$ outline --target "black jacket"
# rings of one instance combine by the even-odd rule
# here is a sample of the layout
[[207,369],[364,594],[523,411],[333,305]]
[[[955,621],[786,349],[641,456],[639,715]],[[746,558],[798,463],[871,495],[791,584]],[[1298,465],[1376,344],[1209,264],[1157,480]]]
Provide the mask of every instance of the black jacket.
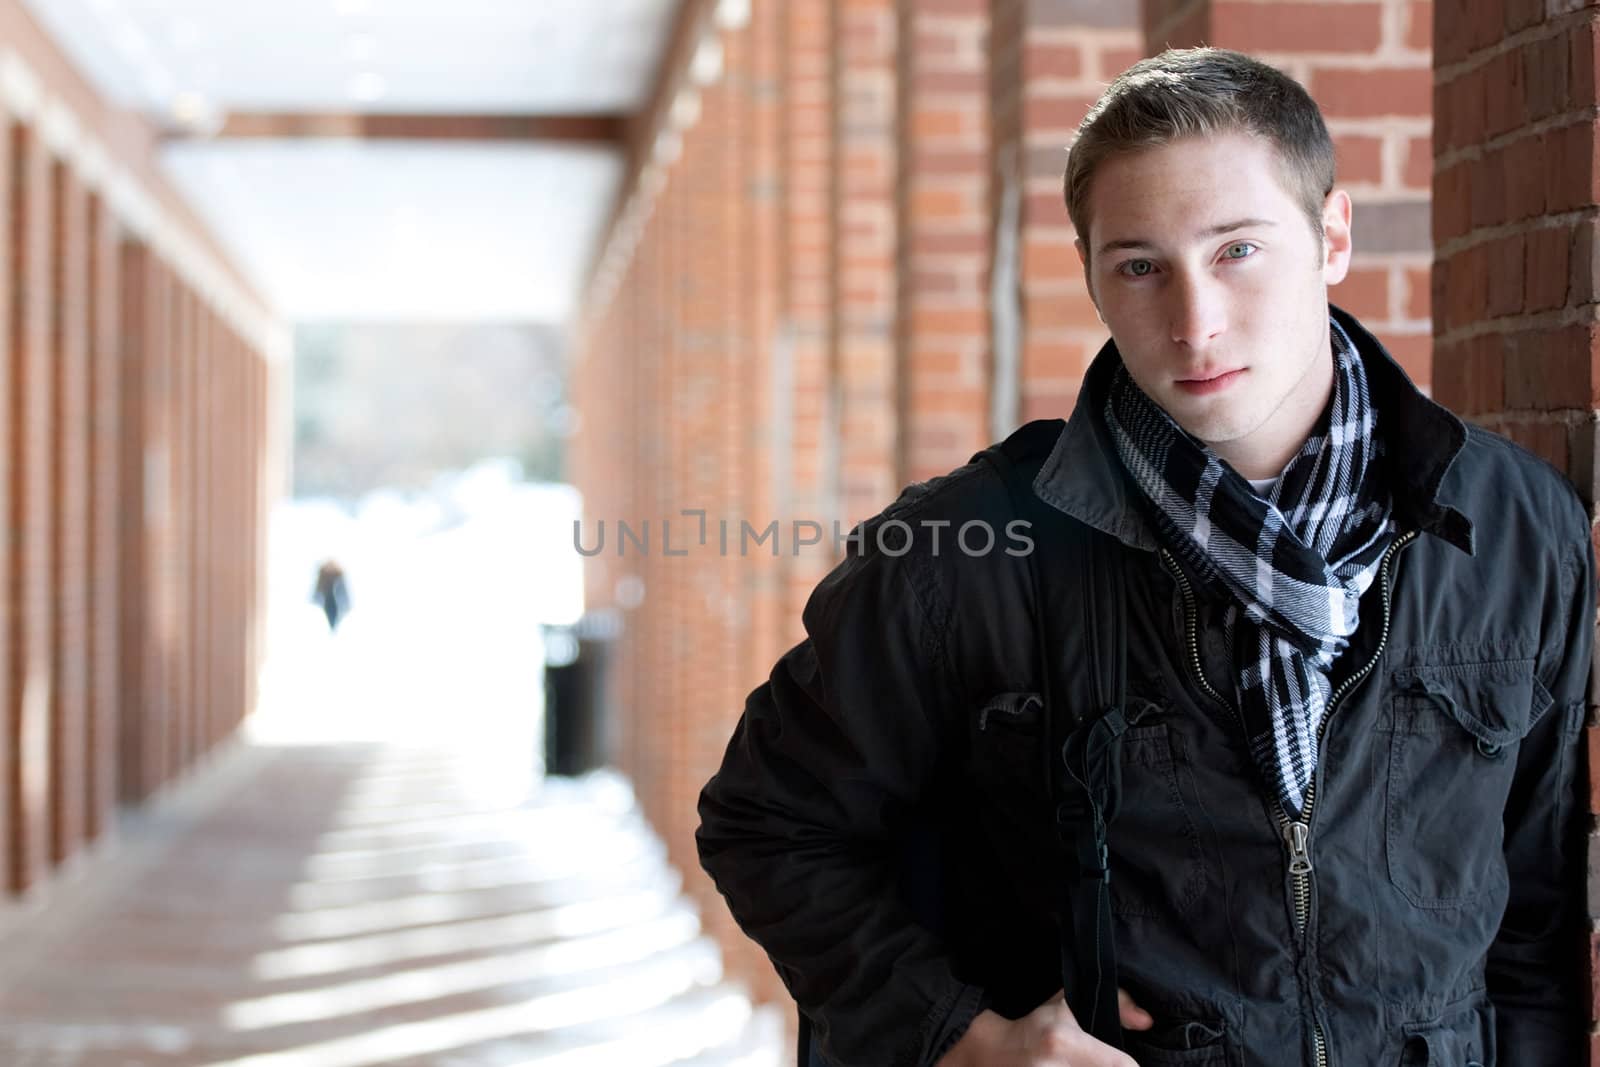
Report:
[[[1582,738],[1595,614],[1589,518],[1560,474],[1497,435],[1467,425],[1417,392],[1373,337],[1336,309],[1366,359],[1401,533],[1362,607],[1362,626],[1334,668],[1335,702],[1326,724],[1308,822],[1310,875],[1291,874],[1291,833],[1243,742],[1219,623],[1226,596],[1183,573],[1158,545],[1120,470],[1098,413],[1100,393],[1118,357],[1109,344],[1090,370],[1077,410],[1059,432],[1030,427],[1032,488],[1060,524],[1082,523],[1114,539],[1125,575],[1128,660],[1120,809],[1109,831],[1119,981],[1157,1020],[1155,1031],[1127,1033],[1128,1051],[1141,1063],[1258,1067],[1423,1064],[1575,1067],[1585,1061]],[[1032,529],[1040,595],[1005,528],[1017,515],[992,466],[979,461],[909,490],[863,528],[864,542],[818,585],[803,614],[808,635],[750,696],[721,768],[700,796],[699,855],[744,930],[766,949],[833,1062],[848,1067],[935,1064],[985,1006],[1015,1018],[1059,992],[1058,891],[1068,867],[1052,828],[1052,739],[1042,737],[1039,618],[1055,693],[1081,693],[1096,638],[1081,622],[1082,568],[1060,558],[1061,530]],[[1000,534],[992,552],[968,555],[952,536],[974,519]],[[932,826],[938,875],[904,857]]]

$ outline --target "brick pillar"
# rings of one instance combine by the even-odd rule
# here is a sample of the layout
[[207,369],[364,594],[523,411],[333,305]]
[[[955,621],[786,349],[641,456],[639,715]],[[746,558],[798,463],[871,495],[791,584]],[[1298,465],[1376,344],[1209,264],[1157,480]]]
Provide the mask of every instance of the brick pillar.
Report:
[[150,338],[150,255],[144,243],[131,239],[121,242],[118,249],[120,352],[117,375],[118,421],[117,475],[120,489],[117,505],[118,643],[118,800],[132,802],[142,798],[150,789],[144,757],[153,725],[146,721],[150,705],[146,657],[148,647],[145,622],[148,588],[145,512],[147,493],[144,445],[146,369]]
[[206,533],[212,515],[208,459],[211,453],[211,310],[194,294],[190,294],[194,315],[189,350],[190,405],[189,424],[189,642],[186,647],[193,658],[189,671],[190,730],[195,739],[190,750],[190,763],[211,748],[211,721],[210,680],[211,660],[216,654],[216,639],[206,623],[206,599],[211,591],[211,564]]
[[269,441],[267,417],[274,380],[263,353],[247,345],[243,350],[245,411],[244,464],[251,488],[242,517],[248,571],[242,578],[245,589],[241,611],[247,654],[245,668],[245,700],[234,719],[238,722],[255,711],[260,673],[263,632],[261,615],[264,568],[263,546],[271,499],[267,476],[269,465],[265,454]]
[[169,723],[168,778],[174,777],[188,765],[193,749],[193,707],[190,668],[193,652],[193,637],[190,625],[190,543],[193,524],[190,473],[192,461],[193,323],[194,302],[185,280],[174,269],[168,269],[170,328],[168,347],[170,382],[167,412],[169,421],[168,450],[171,486],[167,518],[166,587],[168,638],[163,651],[171,704]]
[[836,131],[833,273],[836,305],[836,343],[833,379],[840,405],[839,467],[841,518],[848,526],[871,516],[892,500],[898,487],[895,361],[896,283],[895,188],[897,170],[895,119],[896,84],[894,0],[834,0]]
[[243,704],[239,662],[243,647],[243,632],[237,621],[242,591],[239,586],[240,565],[236,527],[241,508],[240,489],[246,484],[240,475],[237,434],[241,383],[237,368],[237,340],[225,320],[218,323],[215,355],[217,379],[217,431],[214,437],[215,463],[216,516],[213,530],[217,556],[217,583],[213,600],[213,625],[217,628],[222,651],[215,676],[213,717],[219,741],[228,733]]
[[[1433,208],[1434,380],[1438,400],[1475,422],[1508,435],[1570,476],[1593,514],[1596,491],[1596,360],[1600,345],[1594,310],[1600,298],[1600,142],[1593,119],[1600,80],[1600,33],[1595,8],[1498,0],[1439,0],[1435,14],[1435,143]],[[1590,705],[1589,747],[1590,815],[1600,814],[1599,734]],[[1600,838],[1590,837],[1588,871],[1594,884]],[[1600,919],[1597,886],[1589,885],[1591,919]],[[1600,958],[1600,935],[1590,935],[1591,968]],[[1589,1062],[1600,1065],[1600,1037],[1595,1037]],[[1600,1016],[1598,991],[1592,1016]]]
[[119,696],[119,502],[122,498],[119,471],[118,425],[120,408],[119,365],[121,331],[119,289],[119,230],[100,195],[91,195],[88,205],[88,274],[90,279],[88,317],[90,404],[90,512],[88,526],[90,560],[88,658],[89,667],[87,760],[89,767],[89,788],[86,806],[86,831],[91,840],[103,836],[112,826],[116,804]]
[[[739,225],[746,238],[744,255],[750,356],[747,395],[750,402],[742,417],[746,427],[748,461],[744,468],[744,515],[758,528],[782,517],[786,503],[780,471],[789,472],[794,424],[778,420],[793,409],[792,377],[779,378],[780,349],[785,343],[784,265],[786,252],[783,105],[779,95],[783,86],[784,13],[778,4],[756,3],[747,35],[748,58],[741,62],[729,84],[742,88],[745,101],[740,138],[747,147],[744,213]],[[796,621],[783,617],[790,548],[780,525],[778,557],[752,546],[748,557],[735,560],[743,576],[749,622],[743,657],[731,682],[729,703],[718,710],[716,731],[725,740],[743,709],[745,695],[761,681],[792,641],[789,634]],[[724,907],[716,906],[718,941],[735,950],[729,953],[730,966],[760,1000],[776,1000],[786,995],[765,953],[738,932]]]
[[212,677],[221,650],[213,624],[212,600],[215,564],[211,532],[215,510],[213,471],[216,446],[214,408],[214,347],[215,314],[209,306],[202,305],[198,313],[195,350],[195,414],[193,491],[195,495],[194,520],[192,614],[194,659],[193,682],[198,753],[208,752],[218,739],[215,696],[211,689]]
[[1108,336],[1088,297],[1061,191],[1067,150],[1076,128],[1108,80],[1142,55],[1136,6],[1076,0],[992,0],[991,87],[993,138],[990,226],[994,236],[991,298],[993,337],[992,436],[999,437],[1023,421],[1069,415],[1087,365]]
[[[17,755],[12,724],[12,677],[17,668],[12,646],[20,618],[14,607],[12,563],[20,548],[13,534],[12,489],[16,476],[16,458],[8,447],[0,449],[0,561],[6,609],[0,613],[0,693],[5,699],[5,711],[0,716],[0,768],[4,769],[4,786],[0,791],[0,886],[9,889],[15,882],[13,845],[23,810],[14,803]],[[14,285],[0,285],[0,322],[6,323],[0,354],[0,442],[11,443],[12,396],[18,352],[14,342]],[[0,246],[10,250],[9,262],[15,267],[17,248],[16,235],[22,227],[15,213],[18,206],[12,190],[16,179],[12,157],[14,141],[8,129],[0,125],[0,183]]]
[[1218,0],[1149,0],[1144,7],[1150,50],[1203,43],[1245,51],[1281,68],[1301,82],[1321,107],[1336,147],[1339,182],[1352,194],[1354,254],[1348,278],[1331,292],[1331,300],[1362,318],[1421,387],[1430,386],[1432,338],[1428,277],[1433,249],[1430,231],[1432,104],[1431,3],[1412,0],[1360,0],[1349,2]]
[[49,154],[30,126],[12,124],[12,238],[14,290],[11,319],[11,513],[17,540],[10,555],[10,642],[14,670],[8,697],[13,760],[10,782],[14,812],[11,889],[21,892],[30,889],[48,873],[51,824],[51,737],[55,700],[52,683],[53,619],[51,529],[51,478],[50,223],[51,199]]
[[989,440],[989,252],[990,104],[987,43],[989,0],[967,0],[930,6],[922,0],[898,0],[899,163],[897,234],[899,238],[899,482],[922,481],[960,466]]
[[[722,722],[719,705],[728,699],[724,671],[737,657],[730,626],[725,561],[718,556],[718,520],[724,516],[724,488],[730,475],[726,442],[737,419],[737,377],[731,377],[727,359],[731,337],[727,294],[736,289],[738,244],[728,214],[729,201],[739,195],[729,182],[734,145],[729,135],[730,102],[725,79],[701,90],[701,118],[686,135],[681,163],[683,267],[679,280],[678,369],[670,386],[679,402],[675,462],[680,493],[662,503],[661,517],[672,522],[672,548],[687,555],[663,560],[662,568],[670,573],[675,597],[672,674],[678,684],[670,720],[676,757],[668,770],[667,790],[653,818],[667,835],[669,858],[703,888],[691,838],[695,819],[692,798],[715,766],[713,723]],[[701,544],[697,519],[679,514],[684,509],[704,509],[708,537]]]
[[52,162],[50,333],[53,405],[49,457],[52,470],[52,582],[54,603],[53,688],[56,698],[51,743],[51,858],[58,865],[79,850],[85,837],[89,791],[88,748],[89,556],[89,370],[88,363],[89,235],[87,194],[65,162]]
[[[785,38],[782,73],[784,204],[784,273],[781,280],[783,311],[774,358],[774,376],[793,387],[778,391],[779,402],[790,406],[775,413],[775,425],[788,428],[788,448],[778,454],[779,509],[787,531],[799,520],[828,524],[836,517],[845,521],[838,490],[839,413],[833,373],[835,292],[834,161],[839,148],[833,115],[837,93],[833,75],[834,6],[832,0],[794,0],[784,6]],[[784,569],[786,588],[780,613],[790,642],[803,635],[799,616],[807,598],[834,558],[830,530],[824,531],[823,543],[788,555]]]
[[165,264],[154,253],[144,256],[145,306],[142,317],[145,334],[141,365],[142,377],[140,434],[133,444],[143,472],[144,505],[140,512],[144,599],[139,604],[135,633],[140,634],[143,680],[139,782],[140,797],[147,796],[167,781],[172,769],[174,703],[170,663],[173,635],[171,580],[171,509],[173,490],[171,417],[173,280]]

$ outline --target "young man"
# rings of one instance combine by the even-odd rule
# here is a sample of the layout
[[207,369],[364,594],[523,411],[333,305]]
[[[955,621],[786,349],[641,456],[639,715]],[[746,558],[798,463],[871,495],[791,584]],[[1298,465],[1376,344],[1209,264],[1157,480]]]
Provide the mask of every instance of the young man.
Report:
[[[1589,518],[1559,474],[1498,436],[1465,424],[1416,390],[1371,334],[1327,300],[1351,261],[1351,202],[1334,184],[1333,150],[1317,107],[1291,78],[1235,52],[1169,51],[1123,73],[1085,120],[1069,157],[1065,191],[1092,297],[1113,338],[1093,363],[1070,421],[1026,426],[994,454],[919,487],[863,527],[862,545],[817,587],[804,615],[808,636],[751,696],[720,771],[701,795],[700,856],[743,928],[767,950],[798,1003],[824,1063],[843,1065],[1358,1067],[1407,1063],[1571,1067],[1584,1061],[1581,739],[1595,617]],[[1020,515],[1030,522],[1032,553],[956,551],[952,531],[977,520],[1001,529]]]

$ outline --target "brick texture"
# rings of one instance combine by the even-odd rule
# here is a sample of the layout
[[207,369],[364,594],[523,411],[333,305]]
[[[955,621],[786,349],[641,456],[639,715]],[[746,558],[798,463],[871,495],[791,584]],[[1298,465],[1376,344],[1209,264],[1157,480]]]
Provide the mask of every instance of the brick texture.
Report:
[[88,774],[85,808],[85,835],[99,840],[111,828],[116,801],[119,694],[118,505],[121,489],[118,458],[119,263],[118,226],[100,195],[90,194],[87,207],[89,300],[87,315],[89,402],[89,517],[87,522],[90,576],[88,587],[88,714],[86,743]]
[[50,344],[52,191],[49,153],[30,126],[11,124],[11,238],[14,293],[10,319],[10,512],[15,539],[9,554],[8,630],[13,669],[7,696],[13,758],[10,779],[13,809],[11,889],[28,891],[49,875],[52,816],[52,724],[59,711],[52,667],[54,644],[52,473],[53,360]]
[[1033,0],[997,0],[993,7],[990,77],[994,136],[991,226],[997,237],[995,271],[999,279],[989,295],[996,329],[996,391],[1012,390],[996,404],[995,437],[1023,421],[1069,415],[1086,368],[1107,337],[1089,298],[1074,244],[1076,237],[1063,203],[1062,186],[1067,150],[1084,115],[1110,79],[1141,57],[1143,44],[1132,5],[1106,5],[1095,20],[1061,18],[1054,5]]
[[89,262],[90,241],[87,194],[66,163],[56,159],[51,163],[50,350],[52,367],[50,436],[52,564],[51,581],[54,592],[53,666],[51,688],[55,696],[51,732],[51,862],[59,865],[81,849],[86,837],[89,770],[89,505]]
[[[839,398],[839,474],[843,520],[852,524],[870,516],[892,497],[899,484],[896,462],[899,434],[895,368],[895,322],[902,310],[897,302],[895,187],[898,163],[896,129],[896,20],[893,0],[834,0],[834,48],[836,149],[832,240],[836,338],[832,371]],[[959,136],[961,115],[942,109],[917,116],[931,121],[916,131],[930,140]],[[936,206],[929,190],[922,190],[924,209]],[[967,317],[947,309],[938,313],[946,318]]]
[[990,439],[990,326],[988,311],[990,248],[990,114],[987,69],[988,0],[964,0],[936,5],[901,0],[898,4],[898,96],[897,269],[899,317],[898,402],[899,451],[897,467],[903,481],[923,481],[961,465]]

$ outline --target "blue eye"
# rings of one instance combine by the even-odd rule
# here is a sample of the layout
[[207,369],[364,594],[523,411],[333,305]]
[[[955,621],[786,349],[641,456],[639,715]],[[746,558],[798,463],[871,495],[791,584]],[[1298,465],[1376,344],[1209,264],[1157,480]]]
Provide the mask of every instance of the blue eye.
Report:
[[1247,242],[1240,242],[1229,246],[1225,253],[1225,258],[1232,259],[1239,259],[1246,258],[1256,251],[1256,246]]
[[1152,262],[1146,259],[1135,259],[1124,263],[1118,269],[1123,273],[1135,277],[1143,277],[1153,272],[1154,266]]

